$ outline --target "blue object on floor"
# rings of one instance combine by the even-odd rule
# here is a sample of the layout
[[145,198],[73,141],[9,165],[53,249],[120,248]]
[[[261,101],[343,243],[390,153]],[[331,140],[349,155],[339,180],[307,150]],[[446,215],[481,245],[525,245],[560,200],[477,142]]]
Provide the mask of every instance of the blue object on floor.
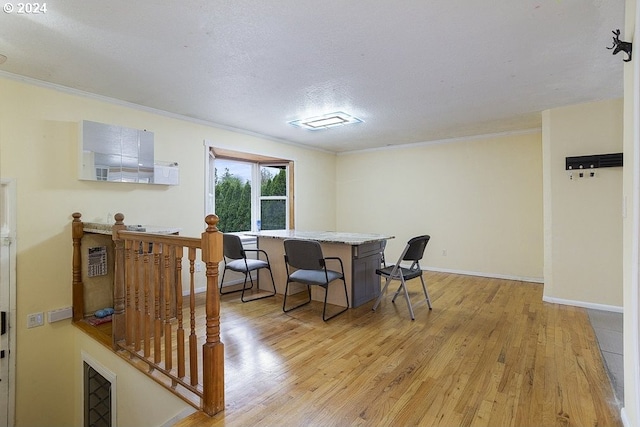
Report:
[[110,308],[106,308],[98,310],[94,313],[94,316],[97,318],[103,318],[112,314],[113,314],[114,310],[115,309],[108,307]]

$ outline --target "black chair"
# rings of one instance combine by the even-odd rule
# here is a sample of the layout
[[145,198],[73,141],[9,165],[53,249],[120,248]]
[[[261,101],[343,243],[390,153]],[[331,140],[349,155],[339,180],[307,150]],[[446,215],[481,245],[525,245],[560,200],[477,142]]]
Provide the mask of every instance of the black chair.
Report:
[[[220,287],[220,294],[227,294],[242,291],[241,298],[241,302],[247,302],[274,296],[276,292],[275,284],[268,257],[265,251],[258,249],[244,249],[240,237],[232,234],[223,234],[224,269]],[[259,294],[259,296],[249,299],[245,299],[245,292],[254,286],[253,279],[250,272],[262,269],[264,268],[268,269],[271,277],[272,286],[273,292],[266,294]],[[223,291],[224,278],[227,270],[244,273],[244,281],[242,289],[224,292]],[[257,259],[247,258],[246,252],[253,252],[257,254]],[[247,277],[251,282],[251,287],[247,288]],[[264,254],[265,260],[259,259],[260,254]]]
[[[413,238],[409,240],[402,254],[395,265],[385,267],[376,270],[376,274],[386,278],[385,284],[381,292],[372,309],[375,311],[388,287],[392,280],[398,280],[401,282],[392,299],[393,304],[398,295],[403,290],[412,320],[415,320],[415,318],[406,284],[406,281],[419,277],[421,281],[425,297],[430,310],[432,309],[430,298],[423,278],[419,262],[423,257],[425,249],[430,238],[430,235],[421,235]],[[402,267],[400,263],[404,261],[411,261],[410,267]]]
[[[324,257],[322,252],[321,245],[316,241],[293,239],[284,239],[285,259],[285,263],[287,274],[287,280],[283,303],[283,311],[288,312],[307,304],[311,302],[311,290],[310,286],[314,285],[319,286],[325,289],[325,293],[322,317],[324,322],[346,311],[349,306],[347,288],[342,260],[338,257]],[[328,317],[326,315],[327,298],[329,291],[329,284],[337,280],[342,280],[344,286],[346,306],[344,309]],[[286,307],[287,296],[290,282],[295,282],[307,285],[308,299],[302,303],[290,308]],[[340,271],[331,270],[327,268],[326,261],[338,261],[340,266]]]

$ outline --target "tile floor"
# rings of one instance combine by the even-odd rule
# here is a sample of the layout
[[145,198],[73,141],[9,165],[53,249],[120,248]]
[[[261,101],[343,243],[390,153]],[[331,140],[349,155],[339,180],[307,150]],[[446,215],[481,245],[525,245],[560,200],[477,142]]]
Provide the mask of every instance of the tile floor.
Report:
[[624,382],[623,369],[623,317],[622,313],[611,312],[591,309],[587,309],[589,318],[597,338],[610,379],[619,405],[622,406],[624,399],[624,390],[623,386]]

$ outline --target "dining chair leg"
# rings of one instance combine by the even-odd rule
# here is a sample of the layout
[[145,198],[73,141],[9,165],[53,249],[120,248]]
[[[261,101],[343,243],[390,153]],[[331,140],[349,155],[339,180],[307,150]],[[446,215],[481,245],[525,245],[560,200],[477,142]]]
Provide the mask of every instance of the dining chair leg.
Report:
[[343,282],[345,294],[346,308],[350,307],[348,295],[347,284],[346,286],[346,282],[343,278]]
[[420,276],[421,282],[422,282],[422,286],[426,299],[429,309],[432,310],[432,307],[430,298],[426,285],[422,276]]
[[394,304],[397,297],[402,289],[404,285],[402,281],[397,290],[394,294],[392,300],[392,301]]
[[[249,273],[249,277],[251,281],[251,286],[250,288],[246,288],[246,275],[245,278],[245,282],[244,282],[242,291],[241,300],[243,302],[248,302],[261,299],[267,298],[275,295],[276,293],[275,284],[271,270],[272,269],[268,269],[271,275],[271,277],[273,292],[260,296],[253,298],[246,299],[244,298],[245,294],[245,290],[252,289],[254,285],[253,280],[250,274]],[[257,289],[260,290],[258,285]]]
[[[407,287],[405,282],[403,276],[401,276],[401,284],[399,290],[398,288],[398,293],[402,287],[404,290],[404,294],[408,307],[410,314],[412,320],[415,320],[415,318]],[[393,299],[392,301],[396,300],[395,299],[395,295]],[[396,295],[397,297],[397,292]]]
[[391,277],[388,277],[373,307],[372,306],[372,311],[375,311],[380,303],[391,281]]
[[[224,282],[224,278],[227,270],[226,267],[223,271],[223,273],[222,278],[220,282],[219,293],[222,295],[224,295],[243,291],[243,289],[235,289],[230,291],[224,291],[222,290]],[[234,287],[237,285],[233,284],[235,285],[229,285]],[[245,282],[246,284],[246,275],[245,277]],[[243,288],[245,287],[245,283],[244,285],[243,283]]]
[[323,308],[323,313],[322,315],[323,321],[327,321],[343,313],[348,310],[349,306],[348,301],[348,296],[346,286],[346,280],[345,282],[343,278],[347,306],[342,310],[334,314],[329,317],[325,317],[329,286],[327,285],[325,289],[325,294]]
[[269,267],[268,271],[269,270],[270,275],[272,283],[272,287],[274,295],[276,294],[276,290],[274,277],[273,276],[272,271]]
[[288,291],[288,287],[290,282],[287,282],[285,289],[283,301],[283,312],[288,312],[308,304],[311,302],[311,290],[309,285],[306,285],[308,294],[308,300],[300,304],[290,308],[286,308],[286,303]]

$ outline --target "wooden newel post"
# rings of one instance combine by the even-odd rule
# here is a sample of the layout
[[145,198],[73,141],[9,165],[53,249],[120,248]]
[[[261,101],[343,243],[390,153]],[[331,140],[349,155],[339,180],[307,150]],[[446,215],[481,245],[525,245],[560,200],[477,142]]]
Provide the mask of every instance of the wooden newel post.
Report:
[[82,268],[81,245],[81,241],[84,233],[83,228],[83,223],[81,220],[81,213],[76,212],[72,214],[73,219],[72,226],[72,240],[73,244],[72,273],[73,277],[72,288],[73,321],[76,322],[82,320],[84,316],[84,288],[82,280]]
[[213,415],[224,410],[224,346],[220,339],[220,302],[218,288],[218,267],[223,255],[223,236],[217,227],[219,219],[216,215],[209,215],[204,219],[208,226],[206,230],[202,235],[202,259],[206,266],[206,341],[203,345],[203,410],[209,415]]
[[119,232],[126,229],[124,222],[124,215],[118,212],[114,217],[116,222],[112,227],[112,237],[114,244],[115,261],[114,262],[114,285],[113,294],[114,312],[112,316],[112,343],[114,350],[118,348],[117,343],[125,339],[126,326],[125,319],[125,266],[124,241],[119,237]]

